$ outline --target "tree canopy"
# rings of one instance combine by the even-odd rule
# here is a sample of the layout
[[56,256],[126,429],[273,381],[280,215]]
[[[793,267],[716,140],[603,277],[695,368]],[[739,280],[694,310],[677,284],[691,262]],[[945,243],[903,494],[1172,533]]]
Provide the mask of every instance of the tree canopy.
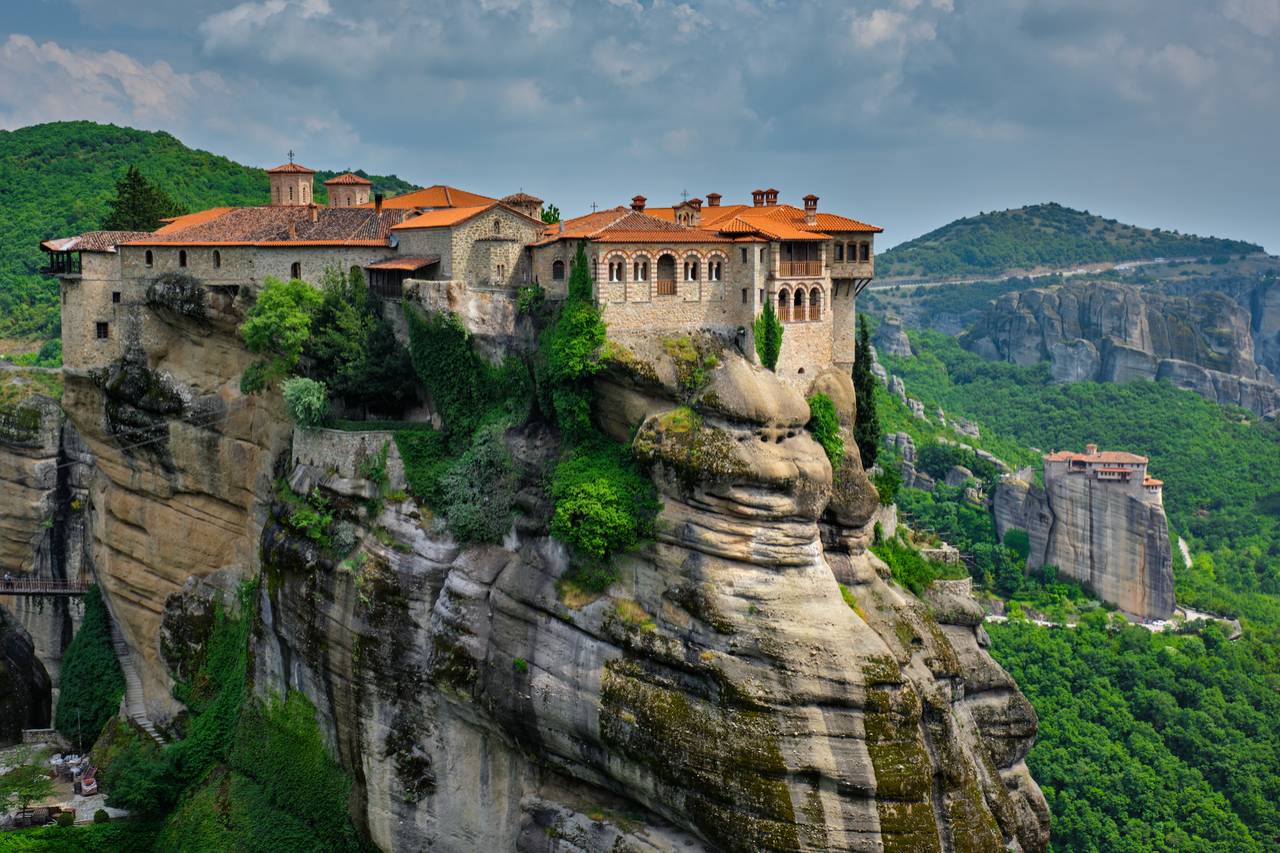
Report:
[[185,212],[178,204],[161,189],[150,181],[135,167],[131,165],[116,186],[116,195],[107,202],[107,213],[102,224],[102,229],[122,231],[152,231],[160,227],[163,219],[180,215]]

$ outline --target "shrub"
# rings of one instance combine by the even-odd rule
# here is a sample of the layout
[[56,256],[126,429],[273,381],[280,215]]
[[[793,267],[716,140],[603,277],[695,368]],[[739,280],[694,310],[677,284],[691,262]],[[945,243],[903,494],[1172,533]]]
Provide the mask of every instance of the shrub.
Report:
[[898,494],[902,484],[901,471],[894,465],[890,464],[882,468],[881,472],[873,477],[872,481],[877,490],[879,502],[882,506],[888,506],[894,504],[897,500]]
[[784,329],[777,316],[771,300],[766,300],[761,313],[754,322],[754,334],[756,350],[762,364],[772,371],[776,368],[777,361],[780,354],[783,334]]
[[477,430],[470,448],[451,465],[440,480],[440,488],[444,501],[443,509],[451,531],[462,541],[499,542],[511,528],[514,515],[513,504],[517,483],[514,467],[505,443],[505,424],[494,423]]
[[946,578],[965,577],[966,573],[963,567],[953,567],[926,559],[913,547],[899,537],[883,540],[872,548],[873,552],[889,566],[894,580],[918,596],[936,579]]
[[529,670],[529,663],[522,657],[517,657],[513,659],[513,668],[516,672],[525,673]]
[[269,354],[269,358],[262,362],[254,377],[263,387],[272,380],[290,372],[298,362],[304,346],[310,337],[313,317],[322,302],[322,296],[316,289],[301,280],[293,279],[286,282],[273,277],[267,277],[264,284],[240,329],[249,351]]
[[545,302],[545,291],[540,284],[536,283],[519,288],[516,306],[518,314],[533,315],[540,311]]
[[1003,540],[1003,544],[1017,555],[1019,565],[1026,564],[1030,551],[1029,532],[1018,528],[1010,528],[1006,533]]
[[600,560],[610,554],[630,549],[652,533],[654,518],[660,506],[651,480],[640,471],[627,449],[599,434],[575,447],[554,471],[550,489],[555,508],[551,524],[552,534],[590,559]]
[[55,821],[58,826],[64,828],[73,826],[75,822],[75,812],[61,812],[56,816]]
[[116,714],[125,687],[124,680],[111,640],[109,614],[96,585],[91,585],[84,597],[84,614],[81,626],[63,656],[61,666],[61,690],[55,718],[55,728],[82,750],[96,739],[110,718]]
[[93,813],[93,824],[99,824],[108,823],[111,819],[109,814],[105,809],[99,808]]
[[282,392],[290,417],[298,426],[308,430],[316,429],[323,425],[328,412],[328,400],[326,386],[321,382],[301,377],[294,377],[285,381],[282,386]]
[[818,393],[809,398],[810,419],[806,427],[823,448],[833,467],[838,468],[844,462],[844,445],[840,430],[839,418],[834,403],[826,394]]

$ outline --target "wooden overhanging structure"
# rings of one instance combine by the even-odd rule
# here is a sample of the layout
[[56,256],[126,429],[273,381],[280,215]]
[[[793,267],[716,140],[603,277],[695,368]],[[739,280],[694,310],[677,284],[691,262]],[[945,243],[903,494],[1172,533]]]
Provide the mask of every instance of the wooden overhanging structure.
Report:
[[396,257],[364,266],[370,291],[379,298],[400,301],[403,297],[403,282],[409,278],[431,278],[437,272],[431,267],[438,267],[440,255],[425,255],[410,257]]

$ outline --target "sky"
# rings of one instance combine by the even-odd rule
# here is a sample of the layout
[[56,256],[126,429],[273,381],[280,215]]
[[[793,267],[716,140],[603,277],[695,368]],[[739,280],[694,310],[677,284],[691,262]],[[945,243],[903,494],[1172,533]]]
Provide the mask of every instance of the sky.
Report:
[[0,130],[55,120],[87,119],[171,132],[187,144],[265,168],[284,162],[289,150],[311,168],[360,168],[426,185],[443,182],[496,197],[524,189],[574,215],[644,194],[654,206],[719,191],[726,203],[748,201],[754,188],[776,187],[785,203],[816,192],[820,207],[884,226],[886,247],[976,212],[1053,201],[1135,224],[1250,240],[1280,253],[1280,0],[534,0],[0,0]]

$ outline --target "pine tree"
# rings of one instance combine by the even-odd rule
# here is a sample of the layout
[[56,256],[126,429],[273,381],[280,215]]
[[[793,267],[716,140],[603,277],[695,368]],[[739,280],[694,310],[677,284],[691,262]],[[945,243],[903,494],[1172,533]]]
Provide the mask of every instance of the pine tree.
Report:
[[561,216],[559,208],[553,204],[548,204],[541,214],[541,218],[544,223],[549,224],[554,224],[560,222]]
[[766,300],[761,313],[755,320],[754,327],[755,347],[762,364],[771,371],[775,369],[780,353],[783,334],[783,327],[774,309],[772,300]]
[[159,227],[162,219],[179,215],[183,212],[179,205],[159,187],[152,183],[134,167],[130,166],[125,175],[116,185],[116,197],[108,202],[108,213],[102,225],[104,230],[134,231],[152,231]]
[[865,315],[859,315],[859,327],[852,375],[856,396],[856,412],[854,428],[854,437],[860,453],[863,466],[868,468],[875,464],[881,437],[881,428],[875,406],[875,390],[877,381],[872,371],[872,357],[868,326]]

